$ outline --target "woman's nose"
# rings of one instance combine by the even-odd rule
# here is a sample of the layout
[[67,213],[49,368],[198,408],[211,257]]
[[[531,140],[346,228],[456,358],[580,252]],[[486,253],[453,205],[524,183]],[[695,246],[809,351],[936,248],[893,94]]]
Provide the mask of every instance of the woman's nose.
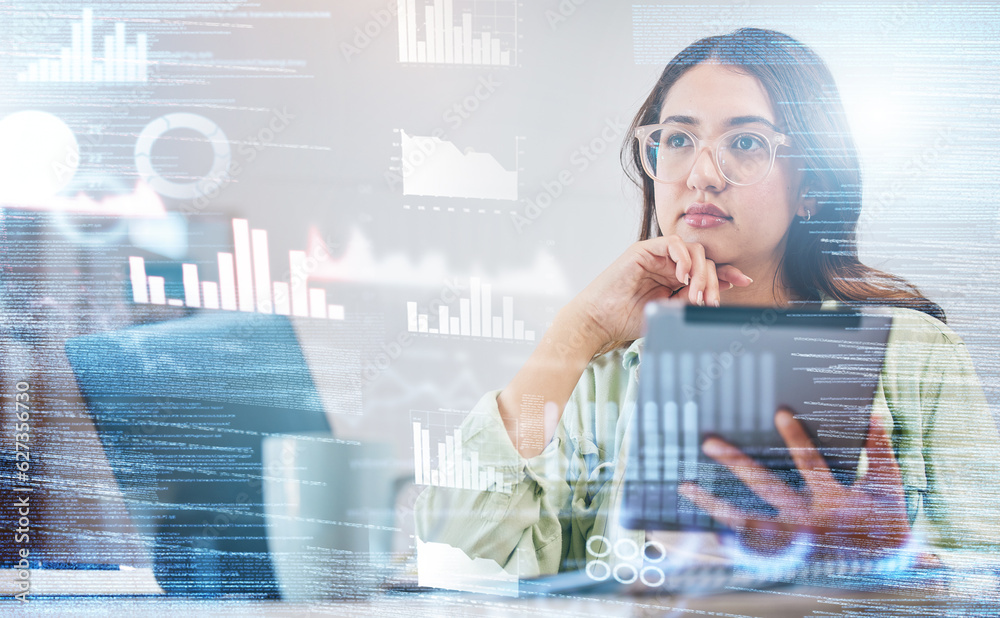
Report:
[[715,163],[712,150],[708,147],[704,147],[697,153],[687,180],[687,185],[691,188],[696,190],[719,191],[725,186],[726,182],[720,173]]

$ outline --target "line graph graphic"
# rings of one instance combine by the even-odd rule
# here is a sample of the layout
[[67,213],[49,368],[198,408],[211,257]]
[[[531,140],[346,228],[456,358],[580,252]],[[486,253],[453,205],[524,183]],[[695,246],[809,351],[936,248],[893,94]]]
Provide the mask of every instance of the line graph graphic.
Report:
[[403,194],[409,196],[422,196],[485,199],[516,201],[518,197],[518,172],[516,168],[512,171],[505,169],[492,154],[473,151],[462,152],[452,143],[436,137],[412,136],[400,130],[400,140],[402,152]]

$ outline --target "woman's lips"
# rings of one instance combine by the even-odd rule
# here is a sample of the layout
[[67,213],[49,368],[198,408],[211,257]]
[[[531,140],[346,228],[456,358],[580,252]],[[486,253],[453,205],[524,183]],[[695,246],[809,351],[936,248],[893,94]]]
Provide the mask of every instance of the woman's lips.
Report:
[[696,228],[711,228],[719,226],[731,220],[722,209],[715,205],[710,203],[704,203],[694,202],[686,210],[682,218],[690,226]]
[[729,222],[730,218],[707,214],[685,214],[682,218],[687,225],[696,228],[713,228]]

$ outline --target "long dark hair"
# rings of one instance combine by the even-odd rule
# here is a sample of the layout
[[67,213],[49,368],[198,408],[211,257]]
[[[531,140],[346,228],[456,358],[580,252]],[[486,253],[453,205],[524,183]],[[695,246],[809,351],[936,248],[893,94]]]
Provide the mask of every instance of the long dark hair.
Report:
[[675,82],[691,68],[708,60],[731,66],[757,78],[769,95],[780,123],[792,140],[818,210],[808,222],[798,216],[789,228],[786,249],[779,270],[785,283],[801,298],[815,300],[824,295],[850,305],[890,305],[917,309],[945,321],[945,312],[906,280],[862,264],[857,255],[856,230],[862,204],[862,187],[859,160],[835,82],[824,62],[809,47],[780,32],[755,28],[743,28],[726,35],[703,38],[684,49],[670,61],[633,121],[620,155],[627,175],[643,190],[643,212],[639,240],[645,240],[662,235],[656,218],[653,180],[643,172],[639,142],[632,137],[637,127],[658,122],[664,98]]

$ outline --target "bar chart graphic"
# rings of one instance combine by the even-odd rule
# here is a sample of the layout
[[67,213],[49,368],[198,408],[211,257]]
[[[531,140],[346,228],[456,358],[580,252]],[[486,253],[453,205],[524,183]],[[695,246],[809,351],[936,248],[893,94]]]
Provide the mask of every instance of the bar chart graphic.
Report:
[[[400,142],[402,149],[403,177],[403,194],[410,196],[421,196],[501,200],[514,201],[518,200],[518,172],[506,170],[491,154],[472,151],[463,153],[452,143],[436,137],[412,136],[400,130]],[[515,140],[515,153],[519,147]]]
[[505,66],[516,64],[517,34],[517,3],[512,0],[463,0],[397,0],[399,50],[399,62],[404,63]]
[[126,24],[122,22],[113,23],[113,33],[103,36],[103,49],[94,43],[94,10],[86,7],[82,14],[82,19],[70,24],[70,46],[62,47],[59,57],[41,58],[31,62],[26,69],[18,74],[18,80],[24,82],[61,82],[143,83],[148,81],[148,38],[146,32],[135,33],[134,44],[127,44]]
[[289,251],[289,281],[272,281],[267,231],[258,229],[250,230],[247,219],[232,219],[235,252],[218,252],[218,281],[201,280],[197,264],[182,264],[184,299],[166,298],[164,277],[148,276],[143,257],[129,256],[131,286],[135,303],[262,313],[336,320],[346,319],[343,305],[328,304],[326,289],[308,287],[311,265],[306,251]]
[[415,484],[462,489],[511,493],[511,484],[513,479],[505,478],[502,472],[494,466],[481,461],[479,451],[463,449],[463,436],[461,428],[445,430],[437,419],[442,415],[453,416],[452,414],[415,411],[411,414],[413,433]]
[[453,307],[442,305],[438,306],[436,315],[437,327],[431,327],[429,314],[419,312],[418,303],[413,301],[407,302],[407,328],[409,332],[522,341],[535,341],[535,331],[525,329],[524,321],[514,319],[514,299],[510,296],[503,296],[501,300],[501,315],[493,315],[492,285],[484,282],[479,277],[470,277],[469,298],[459,298],[458,314],[454,315]]

